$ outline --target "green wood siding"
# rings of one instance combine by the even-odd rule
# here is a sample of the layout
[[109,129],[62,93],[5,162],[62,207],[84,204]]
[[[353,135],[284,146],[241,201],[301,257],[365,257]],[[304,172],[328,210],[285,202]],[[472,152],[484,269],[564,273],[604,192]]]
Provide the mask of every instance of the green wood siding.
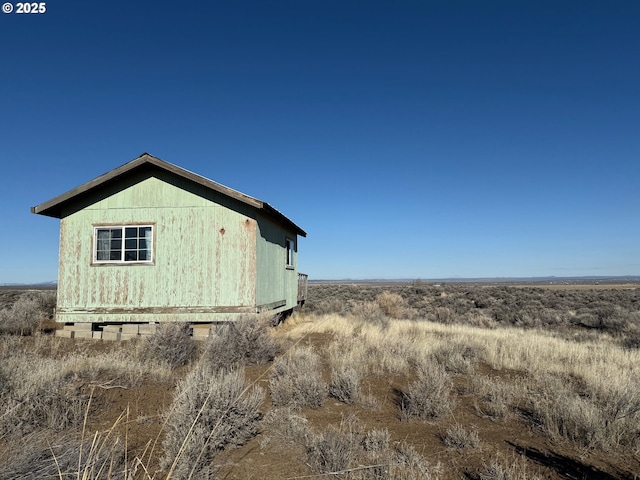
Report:
[[[255,311],[257,304],[274,302],[273,292],[262,292],[257,303],[256,268],[264,262],[256,262],[256,255],[277,256],[278,245],[264,245],[260,238],[255,217],[247,206],[227,197],[171,177],[161,178],[152,176],[141,179],[128,179],[126,184],[113,185],[108,191],[83,201],[80,207],[65,213],[61,221],[58,291],[58,321],[66,322],[149,321],[208,321],[215,317],[228,316],[229,312]],[[152,265],[92,265],[93,243],[93,226],[105,224],[123,225],[130,223],[154,224],[154,261]],[[284,256],[280,265],[284,271]]]
[[297,247],[293,257],[294,261],[293,268],[286,268],[286,259],[285,238],[290,238],[297,244],[296,234],[288,231],[261,215],[258,219],[257,258],[257,280],[256,295],[258,305],[264,305],[276,298],[284,300],[286,304],[274,310],[278,312],[294,308],[297,304]]

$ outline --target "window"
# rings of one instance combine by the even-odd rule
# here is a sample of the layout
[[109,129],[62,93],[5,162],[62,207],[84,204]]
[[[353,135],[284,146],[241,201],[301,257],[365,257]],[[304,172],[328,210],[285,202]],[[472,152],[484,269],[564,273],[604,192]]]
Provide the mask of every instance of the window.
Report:
[[294,267],[294,257],[295,245],[294,240],[287,238],[285,239],[286,253],[286,266],[289,267]]
[[149,225],[130,225],[128,226],[108,226],[94,227],[94,263],[144,262],[149,263],[153,260],[152,252],[153,234],[153,226]]

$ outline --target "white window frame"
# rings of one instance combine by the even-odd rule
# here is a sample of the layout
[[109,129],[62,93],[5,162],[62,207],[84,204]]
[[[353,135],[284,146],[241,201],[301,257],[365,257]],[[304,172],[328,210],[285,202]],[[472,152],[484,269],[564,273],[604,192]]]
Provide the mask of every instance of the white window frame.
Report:
[[294,264],[295,260],[294,256],[295,248],[295,240],[289,237],[285,237],[285,264],[286,268],[294,268],[295,266]]
[[[93,225],[93,241],[92,250],[93,248],[92,258],[93,264],[99,265],[108,264],[130,265],[137,264],[153,264],[154,260],[155,229],[155,225],[146,223],[142,224],[134,224],[102,225]],[[116,230],[121,229],[121,235],[120,258],[115,260],[110,260],[98,259],[99,244],[98,237],[98,231],[103,230]],[[135,249],[126,249],[126,228],[151,228],[150,238],[144,238],[147,243],[146,248],[140,249],[138,241]],[[148,259],[144,260],[126,260],[126,251],[134,251],[139,252],[142,250],[148,250],[150,254]],[[142,237],[137,236],[135,237],[130,237],[129,240],[135,240],[140,241]]]

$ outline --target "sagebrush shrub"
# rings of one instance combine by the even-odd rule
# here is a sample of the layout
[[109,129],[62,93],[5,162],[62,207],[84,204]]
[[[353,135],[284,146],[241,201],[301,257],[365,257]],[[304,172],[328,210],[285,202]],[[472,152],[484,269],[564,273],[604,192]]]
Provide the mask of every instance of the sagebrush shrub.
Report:
[[12,447],[8,453],[8,457],[2,459],[2,471],[0,471],[0,480],[16,480],[69,479],[74,478],[88,480],[129,478],[126,474],[126,468],[124,464],[124,443],[116,437],[102,433],[82,439],[76,432],[63,434],[53,434],[47,431],[39,431],[20,438],[16,437],[12,438]]
[[274,338],[269,334],[268,318],[257,315],[247,315],[235,321],[228,322],[214,327],[206,344],[205,359],[213,368],[234,368],[239,364],[264,364],[273,360],[278,350],[278,345]]
[[62,361],[49,361],[24,355],[16,359],[10,375],[5,376],[5,391],[0,409],[0,431],[5,433],[26,434],[42,429],[59,431],[80,426],[87,406],[89,394],[81,388],[81,382],[69,371],[65,369]]
[[195,345],[190,333],[190,329],[189,324],[183,323],[164,323],[159,325],[155,333],[145,338],[142,344],[142,356],[145,358],[164,362],[172,368],[176,368],[184,365],[192,359],[195,353]]
[[439,466],[432,466],[423,455],[417,452],[413,446],[405,442],[403,442],[396,446],[392,458],[393,466],[391,478],[395,479],[410,480],[429,480],[433,478],[437,478],[437,474],[439,470]]
[[287,354],[275,360],[269,383],[272,401],[275,406],[290,406],[297,409],[306,406],[316,408],[323,405],[327,393],[327,388],[322,376],[320,357],[308,347],[293,347]]
[[165,428],[164,455],[161,461],[161,468],[172,472],[172,478],[210,478],[213,474],[211,464],[216,452],[228,445],[241,445],[257,434],[259,421],[261,419],[260,406],[264,398],[264,391],[258,387],[248,388],[245,383],[244,374],[238,370],[229,371],[214,370],[204,364],[192,370],[187,377],[178,384],[171,409],[168,414]]
[[399,294],[385,291],[376,296],[376,302],[381,310],[387,317],[395,319],[407,318],[412,315],[407,306],[407,301]]
[[321,476],[329,476],[354,480],[428,480],[438,471],[438,467],[433,467],[410,444],[402,443],[391,449],[391,438],[388,429],[364,431],[357,417],[352,415],[346,417],[337,425],[331,424],[319,433],[314,433],[310,430],[307,420],[301,415],[289,408],[281,408],[270,411],[265,417],[265,423],[270,431],[275,427],[275,432],[281,439],[297,445],[301,445],[306,449],[307,455],[306,463],[314,475]]
[[433,352],[433,358],[449,372],[459,374],[466,374],[471,372],[477,360],[478,355],[476,350],[469,346],[461,343],[449,343],[444,346],[440,347]]
[[56,303],[55,292],[34,291],[36,292],[24,292],[13,305],[7,309],[0,310],[0,333],[6,333],[22,335],[32,335],[43,321],[51,317]]
[[452,382],[450,377],[442,366],[432,361],[424,361],[418,368],[418,379],[414,382],[403,392],[401,392],[401,402],[400,406],[403,414],[407,416],[416,416],[425,419],[430,419],[438,417],[453,410],[454,404],[450,397],[450,391],[452,386]]
[[290,407],[283,407],[281,408],[273,408],[266,413],[262,423],[267,430],[281,439],[296,445],[306,445],[311,434],[307,419]]
[[467,429],[463,426],[457,423],[449,427],[441,437],[444,444],[448,447],[458,448],[461,449],[474,448],[479,445],[479,437],[477,429],[473,428],[471,429]]
[[331,377],[331,382],[328,389],[329,395],[344,403],[351,403],[359,401],[360,395],[360,382],[361,380],[359,371],[350,366],[344,366],[332,370]]
[[640,446],[640,382],[631,380],[621,387],[614,387],[602,392],[593,391],[590,395],[582,395],[575,392],[560,378],[552,375],[538,377],[537,393],[530,399],[529,406],[533,414],[533,420],[537,422],[548,436],[554,440],[565,439],[583,448],[607,451],[623,450],[636,451]]
[[509,415],[513,396],[513,387],[497,379],[493,379],[484,376],[472,377],[471,388],[476,396],[475,409],[478,414],[489,417],[493,420],[503,420]]
[[365,434],[361,444],[366,452],[373,452],[373,453],[386,451],[389,447],[390,441],[390,435],[389,431],[385,428],[380,430],[376,429],[371,430]]
[[389,327],[390,322],[389,317],[386,316],[383,311],[376,302],[368,301],[362,302],[354,302],[351,306],[351,314],[366,323],[373,324],[385,329]]
[[351,431],[329,425],[324,432],[313,436],[307,446],[308,463],[313,473],[324,474],[328,474],[334,472],[339,472],[348,468],[357,457],[358,453],[358,443],[355,433]]
[[344,301],[337,298],[331,298],[323,300],[311,305],[310,311],[311,311],[320,315],[333,314],[340,314],[344,313],[346,303]]
[[483,464],[477,476],[477,480],[540,480],[542,477],[533,473],[528,470],[526,462],[523,458],[510,460],[499,458],[493,458]]

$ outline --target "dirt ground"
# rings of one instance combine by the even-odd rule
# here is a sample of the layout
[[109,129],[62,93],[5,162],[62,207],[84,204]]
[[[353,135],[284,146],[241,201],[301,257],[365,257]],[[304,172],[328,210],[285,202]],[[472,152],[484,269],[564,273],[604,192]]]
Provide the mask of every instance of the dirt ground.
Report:
[[[527,471],[547,479],[636,479],[640,468],[640,458],[627,455],[600,455],[596,452],[582,452],[568,444],[553,444],[521,418],[514,417],[505,422],[495,421],[478,415],[474,407],[475,398],[468,393],[471,376],[457,375],[454,380],[457,406],[450,416],[432,423],[420,420],[403,420],[399,414],[397,391],[405,387],[410,380],[400,376],[379,376],[367,378],[362,390],[376,399],[377,407],[371,408],[360,405],[347,405],[330,398],[318,409],[307,408],[302,411],[314,431],[319,432],[330,424],[336,425],[350,415],[356,415],[365,430],[388,428],[393,443],[409,442],[434,465],[439,464],[442,479],[474,479],[485,462],[497,458],[509,463],[525,461]],[[145,381],[142,385],[124,389],[112,384],[95,387],[87,431],[108,430],[124,411],[126,416],[118,429],[127,440],[129,459],[134,455],[141,456],[147,466],[155,466],[161,453],[163,412],[168,412],[176,382],[169,384]],[[284,442],[264,431],[243,446],[230,448],[217,455],[218,479],[289,479],[306,477],[311,473],[305,463],[304,447]],[[455,423],[478,430],[480,438],[480,447],[464,450],[446,447],[441,439],[442,432]],[[247,379],[268,390],[269,365],[246,367]],[[475,373],[515,380],[525,372],[497,371],[481,365]],[[78,347],[103,351],[106,343],[69,340],[69,352]],[[327,335],[315,334],[304,340],[321,352],[330,340]],[[272,407],[268,394],[262,407],[265,414]],[[182,377],[187,371],[186,366],[176,377]],[[114,348],[126,348],[125,342]]]

